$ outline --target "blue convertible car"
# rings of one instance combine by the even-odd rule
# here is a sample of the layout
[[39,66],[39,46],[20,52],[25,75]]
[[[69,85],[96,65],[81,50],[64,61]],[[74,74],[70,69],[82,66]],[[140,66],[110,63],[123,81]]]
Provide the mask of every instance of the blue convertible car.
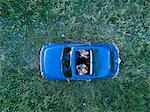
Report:
[[[46,78],[50,80],[82,80],[97,79],[95,78],[101,79],[115,77],[118,75],[120,61],[118,48],[114,45],[110,44],[92,44],[88,43],[84,44],[62,44],[54,43],[50,43],[44,45],[41,50],[40,57],[40,63],[41,75]],[[79,72],[78,68],[82,66],[80,65],[84,65],[85,69],[83,69],[85,73],[85,74]],[[84,51],[87,55],[87,57],[82,57],[81,51]]]

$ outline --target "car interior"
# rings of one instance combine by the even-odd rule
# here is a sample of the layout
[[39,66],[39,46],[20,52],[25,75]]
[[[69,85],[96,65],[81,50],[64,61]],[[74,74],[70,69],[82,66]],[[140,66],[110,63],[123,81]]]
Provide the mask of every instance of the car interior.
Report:
[[[76,73],[78,75],[80,75],[80,71],[78,70],[77,66],[85,64],[84,65],[88,68],[86,70],[88,71],[84,74],[81,75],[92,75],[93,67],[92,60],[93,62],[93,54],[92,50],[86,50],[82,49],[80,50],[79,50],[75,52],[75,56],[76,62],[75,61]],[[79,51],[83,51],[86,52],[86,56],[82,55],[82,52]]]

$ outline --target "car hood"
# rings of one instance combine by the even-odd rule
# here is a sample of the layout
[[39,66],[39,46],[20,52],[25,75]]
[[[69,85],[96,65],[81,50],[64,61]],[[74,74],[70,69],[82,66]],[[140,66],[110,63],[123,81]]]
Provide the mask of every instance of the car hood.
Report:
[[48,78],[49,79],[55,79],[53,80],[57,79],[55,80],[59,79],[63,79],[64,78],[61,66],[62,64],[61,65],[62,61],[61,59],[63,48],[62,46],[58,46],[56,47],[50,47],[44,50],[43,53],[43,63],[42,61],[43,65],[43,70],[45,71],[43,71],[45,75],[44,77]]

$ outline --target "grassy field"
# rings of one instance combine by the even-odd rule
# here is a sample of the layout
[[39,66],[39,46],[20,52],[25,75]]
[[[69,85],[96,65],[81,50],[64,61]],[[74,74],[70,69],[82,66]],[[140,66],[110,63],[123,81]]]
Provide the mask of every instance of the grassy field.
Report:
[[[150,100],[150,22],[150,4],[149,0],[0,0],[0,112],[57,112],[147,112],[150,108],[149,102]],[[94,80],[90,82],[84,81],[71,81],[71,83],[64,81],[49,81],[40,77],[39,62],[39,51],[42,45],[49,42],[56,42],[63,43],[62,32],[71,39],[78,41],[85,41],[96,43],[113,43],[117,44],[120,50],[120,57],[122,61],[121,64],[119,76],[117,79]]]

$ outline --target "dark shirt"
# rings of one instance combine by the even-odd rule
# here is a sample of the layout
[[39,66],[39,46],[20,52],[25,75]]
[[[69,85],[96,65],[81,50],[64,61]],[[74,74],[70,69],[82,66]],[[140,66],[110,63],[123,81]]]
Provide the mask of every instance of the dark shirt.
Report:
[[[76,66],[82,64],[86,64],[84,65],[88,66],[89,69],[89,58],[86,59],[85,57],[81,57],[80,52],[76,52]],[[90,72],[86,73],[89,74],[89,73]],[[78,74],[77,70],[76,71]]]

